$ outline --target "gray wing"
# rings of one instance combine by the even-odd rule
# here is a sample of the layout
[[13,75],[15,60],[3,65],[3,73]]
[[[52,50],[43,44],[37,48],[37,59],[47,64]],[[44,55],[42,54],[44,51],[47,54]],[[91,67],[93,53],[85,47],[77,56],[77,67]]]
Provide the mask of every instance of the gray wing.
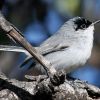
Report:
[[38,49],[43,56],[44,54],[44,56],[53,52],[62,51],[70,46],[67,45],[59,44],[55,45],[48,45],[41,47],[43,48]]
[[[52,36],[45,41],[38,47],[35,48],[44,56],[54,52],[61,51],[65,49],[68,49],[70,45],[69,43],[72,43],[70,42],[66,43],[66,37],[61,36],[63,35],[59,36],[56,34]],[[29,58],[25,61],[24,61],[20,67],[23,67],[26,63],[26,62],[31,60],[33,58],[31,57]],[[34,66],[30,66],[29,68],[33,67]],[[36,65],[34,63],[33,61],[33,65]]]
[[[37,50],[44,56],[49,54],[53,52],[61,51],[65,49],[68,49],[70,46],[72,42],[71,43],[71,39],[70,39],[66,36],[64,36],[64,34],[58,32],[58,34],[55,34],[42,43],[39,47],[36,47]],[[27,65],[27,62],[32,60],[32,56],[29,57],[29,58],[24,61],[20,67],[23,67],[26,63]]]
[[55,34],[49,38],[45,41],[37,48],[42,55],[44,55],[54,52],[66,49],[67,48],[71,45],[71,39],[67,38],[68,37],[63,34],[58,32],[58,34]]

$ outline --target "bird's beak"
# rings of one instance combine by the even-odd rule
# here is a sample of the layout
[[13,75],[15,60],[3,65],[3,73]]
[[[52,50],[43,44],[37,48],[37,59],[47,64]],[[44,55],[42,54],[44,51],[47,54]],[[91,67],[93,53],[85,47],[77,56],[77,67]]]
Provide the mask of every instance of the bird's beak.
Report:
[[90,25],[94,25],[100,22],[100,20],[98,20],[94,22]]

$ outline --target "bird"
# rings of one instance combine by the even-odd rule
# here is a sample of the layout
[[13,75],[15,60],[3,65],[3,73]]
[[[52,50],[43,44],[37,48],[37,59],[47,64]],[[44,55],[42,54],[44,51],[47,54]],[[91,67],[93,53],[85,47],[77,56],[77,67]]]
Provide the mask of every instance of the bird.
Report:
[[[35,47],[40,53],[41,54],[49,61],[56,70],[56,71],[63,70],[67,73],[65,74],[67,74],[78,68],[82,67],[88,60],[90,58],[92,49],[93,48],[94,32],[94,26],[95,24],[100,22],[100,20],[96,21],[92,23],[92,22],[82,17],[75,17],[71,19],[70,19],[64,23],[56,33],[43,42],[40,46],[36,47]],[[0,48],[1,51],[7,51],[20,52],[24,52],[27,56],[27,57],[24,62],[19,66],[21,67],[28,63],[33,58],[24,48],[15,46],[7,46],[1,45]],[[34,60],[31,65],[30,67],[31,67],[27,73],[33,72],[32,73],[32,75],[36,75],[45,74],[45,70],[43,68],[39,63]]]

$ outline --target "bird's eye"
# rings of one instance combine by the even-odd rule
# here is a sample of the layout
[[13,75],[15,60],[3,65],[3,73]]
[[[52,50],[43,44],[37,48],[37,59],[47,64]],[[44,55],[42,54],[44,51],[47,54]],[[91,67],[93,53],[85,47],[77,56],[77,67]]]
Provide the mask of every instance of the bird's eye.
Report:
[[86,27],[85,23],[84,25],[83,23],[80,27],[81,29],[85,29]]

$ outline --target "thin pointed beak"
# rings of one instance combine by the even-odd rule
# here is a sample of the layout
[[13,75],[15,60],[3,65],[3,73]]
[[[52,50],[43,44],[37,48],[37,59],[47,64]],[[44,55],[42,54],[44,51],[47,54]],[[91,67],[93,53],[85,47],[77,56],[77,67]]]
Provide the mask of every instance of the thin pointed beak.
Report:
[[94,25],[100,22],[100,20],[98,20],[94,22],[90,25]]

